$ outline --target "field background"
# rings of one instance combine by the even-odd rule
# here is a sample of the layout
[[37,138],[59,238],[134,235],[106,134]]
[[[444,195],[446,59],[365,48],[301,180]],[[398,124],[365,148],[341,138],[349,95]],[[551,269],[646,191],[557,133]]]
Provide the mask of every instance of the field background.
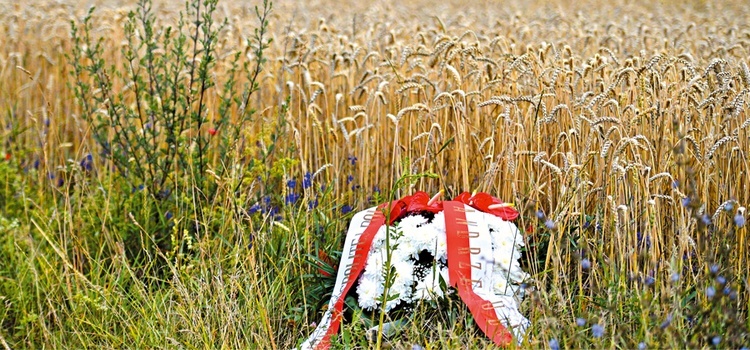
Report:
[[[206,124],[187,135],[209,135],[206,178],[214,190],[210,198],[202,198],[194,182],[175,171],[175,186],[165,200],[120,175],[102,152],[72,90],[70,21],[80,24],[93,3],[92,36],[101,38],[106,62],[123,67],[124,25],[135,4],[92,1],[0,2],[0,346],[7,348],[291,348],[313,331],[327,292],[316,262],[320,256],[337,256],[350,215],[381,200],[420,191],[445,191],[448,199],[463,191],[485,191],[514,204],[522,214],[516,223],[527,233],[525,268],[532,276],[522,308],[533,324],[523,348],[749,347],[750,343],[748,244],[745,207],[750,200],[748,155],[750,122],[746,100],[750,98],[750,9],[742,2],[659,1],[441,2],[411,0],[378,2],[276,1],[268,19],[271,42],[251,105],[256,113],[243,120],[232,106],[229,119],[242,130],[236,136],[214,128],[220,97],[214,88],[206,94]],[[475,329],[467,311],[456,305],[445,312],[418,311],[409,327],[386,346],[405,348],[487,347],[491,344]],[[255,62],[246,41],[259,26],[253,7],[262,3],[220,1],[214,17],[228,22],[217,39],[217,62],[211,76],[220,84],[227,81],[232,53],[240,49],[243,62]],[[344,326],[341,347],[370,347],[362,325],[355,322]],[[182,6],[156,1],[156,28],[175,24]],[[150,225],[156,201],[160,219]],[[158,234],[168,238],[166,243],[153,241]],[[420,174],[405,184],[397,179]]]

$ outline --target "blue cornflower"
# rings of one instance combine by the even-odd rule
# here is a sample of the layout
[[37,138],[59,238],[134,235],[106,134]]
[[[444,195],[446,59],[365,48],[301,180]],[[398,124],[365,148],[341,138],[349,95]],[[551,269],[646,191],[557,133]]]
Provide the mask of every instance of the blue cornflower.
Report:
[[251,206],[248,210],[249,215],[250,214],[253,214],[259,212],[261,209],[261,207],[259,203],[255,203],[255,204]]
[[353,210],[351,206],[349,205],[343,205],[341,209],[342,214],[346,214],[352,211]]
[[286,182],[288,188],[293,189],[295,188],[297,183],[295,179],[291,179]]
[[681,202],[682,206],[686,207],[691,203],[691,199],[688,197],[686,197],[681,200]]
[[731,295],[733,291],[732,291],[731,287],[727,286],[725,286],[723,290],[724,295],[728,295],[729,296]]
[[170,220],[173,216],[173,214],[169,211],[168,210],[165,214],[165,218],[166,220]]
[[714,287],[712,286],[710,286],[706,288],[705,292],[707,297],[709,298],[713,298],[715,295],[716,291]]
[[739,212],[736,216],[735,214],[734,221],[735,225],[739,227],[743,227],[745,225],[746,221],[744,216],[740,213]]
[[592,326],[592,333],[593,337],[597,338],[601,338],[604,334],[605,330],[604,326],[597,324],[596,324]]
[[660,328],[663,329],[667,328],[671,323],[673,319],[673,318],[672,314],[668,314],[665,320],[661,325]]
[[309,172],[308,172],[304,174],[302,183],[303,189],[307,189],[307,188],[311,187],[312,183],[312,174]]
[[308,202],[308,210],[311,210],[317,207],[319,203],[317,197],[315,200],[311,201]]
[[713,264],[709,267],[709,271],[713,274],[717,274],[719,270],[719,265],[717,264]]
[[290,205],[294,204],[300,196],[295,193],[290,193],[285,196],[285,204]]
[[671,276],[671,280],[672,282],[676,282],[680,279],[680,275],[676,272],[673,272]]
[[721,342],[721,336],[717,336],[719,335],[712,337],[712,343],[714,346],[718,346]]
[[351,183],[354,179],[353,175],[348,175],[347,180],[347,184]]
[[582,327],[586,325],[586,320],[583,318],[577,318],[576,321],[576,325],[580,327]]
[[651,286],[655,282],[655,278],[651,276],[647,276],[644,281],[647,286]]
[[559,350],[560,348],[560,347],[559,343],[557,339],[554,338],[549,341],[549,346],[551,350]]
[[672,183],[672,187],[676,189],[676,187],[677,189],[679,185],[679,181],[678,180],[674,180]]
[[587,270],[591,268],[591,261],[588,259],[583,259],[581,262],[581,267],[585,270]]
[[264,196],[262,199],[265,205],[269,205],[271,201],[271,200],[270,196],[266,195],[268,196]]
[[716,279],[717,282],[721,285],[727,284],[726,283],[727,281],[725,277],[722,276],[718,276]]
[[425,349],[421,346],[417,344],[413,344],[411,349],[414,350],[423,350]]
[[731,203],[728,203],[722,208],[726,211],[731,211],[734,207],[733,203],[729,202]]
[[701,216],[701,220],[703,224],[707,226],[711,224],[711,220],[709,216],[706,214],[705,214]]
[[379,187],[380,186],[375,185],[374,187],[373,185],[373,193],[378,193],[378,195],[381,191]]
[[33,167],[34,169],[38,169],[40,164],[40,160],[38,159],[36,159],[33,163]]
[[356,163],[358,159],[356,156],[351,155],[347,157],[349,158],[348,159],[351,165],[354,166]]
[[647,347],[645,342],[640,342],[638,345],[638,349],[641,350],[645,350]]
[[539,219],[543,219],[545,217],[544,213],[540,210],[539,209],[536,213],[536,217]]
[[86,171],[88,171],[92,170],[93,160],[93,158],[91,154],[87,154],[80,162],[80,166]]
[[549,219],[548,218],[545,222],[545,226],[549,229],[553,229],[557,226],[556,225],[553,220]]

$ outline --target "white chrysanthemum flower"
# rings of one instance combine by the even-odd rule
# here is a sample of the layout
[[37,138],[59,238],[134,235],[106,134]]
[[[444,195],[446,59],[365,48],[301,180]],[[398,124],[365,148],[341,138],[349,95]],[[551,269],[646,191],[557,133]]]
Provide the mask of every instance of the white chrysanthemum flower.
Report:
[[428,222],[428,219],[420,215],[412,215],[404,218],[398,223],[398,227],[403,231],[410,232],[415,230]]
[[440,280],[441,276],[440,271],[436,271],[435,266],[425,275],[424,279],[417,281],[413,298],[415,300],[422,299],[426,300],[430,300],[442,297],[444,293],[441,287]]
[[372,309],[378,306],[378,298],[380,298],[383,292],[383,282],[370,278],[364,278],[364,275],[360,280],[357,288],[357,292],[359,296],[359,303],[362,308],[367,309]]

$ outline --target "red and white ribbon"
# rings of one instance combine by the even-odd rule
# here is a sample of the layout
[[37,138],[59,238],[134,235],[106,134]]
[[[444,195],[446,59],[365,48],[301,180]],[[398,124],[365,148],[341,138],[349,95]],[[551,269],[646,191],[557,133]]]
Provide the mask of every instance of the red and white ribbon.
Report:
[[[494,262],[491,248],[492,238],[484,215],[492,214],[510,222],[519,215],[514,208],[485,193],[471,195],[463,193],[454,200],[441,202],[430,198],[422,191],[412,195],[390,203],[388,222],[393,223],[409,212],[428,211],[436,212],[444,211],[447,243],[449,284],[457,289],[460,297],[468,307],[480,329],[497,345],[506,346],[512,342],[514,336],[505,325],[511,326],[519,340],[528,324],[528,320],[518,315],[513,297],[494,295],[486,277],[491,273]],[[304,349],[329,349],[332,335],[337,333],[341,322],[345,297],[364,269],[374,236],[387,221],[383,212],[388,203],[354,214],[346,238],[332,296],[325,314],[315,330],[299,348]],[[514,314],[504,310],[515,310]]]

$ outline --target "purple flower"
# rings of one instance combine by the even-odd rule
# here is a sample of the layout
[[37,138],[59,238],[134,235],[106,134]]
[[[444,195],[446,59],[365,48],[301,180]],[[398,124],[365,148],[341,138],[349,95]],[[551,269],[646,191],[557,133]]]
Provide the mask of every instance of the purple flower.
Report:
[[548,218],[545,222],[545,226],[549,229],[555,229],[556,227],[556,225],[553,220],[549,219]]
[[672,314],[668,314],[664,322],[661,324],[660,328],[663,329],[667,328],[671,323],[673,318]]
[[166,220],[170,220],[173,216],[173,214],[169,211],[168,210],[165,214],[165,218]]
[[641,350],[645,350],[647,347],[645,343],[644,342],[640,342],[638,345],[638,349]]
[[343,207],[342,205],[341,212],[342,214],[346,214],[352,211],[353,210],[351,206],[349,205],[344,205]]
[[317,197],[315,200],[311,201],[308,202],[308,210],[311,210],[317,207],[319,203]]
[[286,184],[288,188],[293,189],[295,188],[297,183],[295,179],[289,179]]
[[691,203],[691,199],[688,197],[686,197],[681,200],[682,206],[686,207]]
[[586,320],[583,318],[577,318],[576,321],[576,325],[580,327],[582,327],[586,325]]
[[742,227],[744,226],[746,222],[744,216],[740,213],[738,213],[734,218],[734,222],[737,227]]
[[716,291],[714,287],[712,286],[710,286],[706,288],[705,292],[707,297],[709,298],[713,298],[715,295]]
[[302,183],[303,189],[307,189],[307,188],[311,187],[312,183],[312,174],[309,172],[308,172],[304,174]]
[[583,259],[581,262],[581,267],[585,270],[586,270],[590,269],[592,265],[590,260],[588,259]]
[[644,281],[647,286],[650,286],[654,284],[655,280],[655,278],[651,276],[647,276]]
[[546,216],[545,215],[541,210],[538,210],[536,213],[536,217],[541,220],[542,219]]
[[353,175],[348,175],[347,180],[347,184],[350,184],[354,179]]
[[717,274],[719,270],[719,265],[717,264],[713,264],[709,267],[709,271],[713,274]]
[[707,226],[711,224],[711,220],[709,216],[706,214],[705,214],[701,216],[701,220],[703,224]]
[[251,206],[248,210],[249,215],[250,214],[253,214],[259,212],[261,209],[261,207],[259,203],[255,203],[255,204]]
[[549,346],[551,350],[559,350],[560,348],[560,346],[558,340],[553,338],[549,342]]
[[80,166],[86,171],[88,171],[92,170],[93,158],[91,154],[87,154],[80,162]]
[[380,190],[379,186],[375,185],[374,187],[373,185],[373,193],[376,193],[380,194],[381,190]]
[[290,193],[285,196],[285,204],[290,205],[294,204],[300,196],[295,193]]
[[727,284],[726,283],[727,281],[725,277],[722,276],[718,276],[716,279],[717,282],[721,285]]
[[358,159],[356,156],[350,155],[349,157],[348,155],[348,160],[353,167],[356,163]]
[[604,326],[597,324],[596,324],[592,326],[592,333],[593,337],[597,338],[601,338],[604,334],[605,330]]
[[718,346],[721,342],[721,336],[717,336],[719,335],[712,337],[712,343],[714,346]]
[[671,280],[672,282],[676,282],[680,279],[680,275],[676,272],[673,272],[671,276]]

